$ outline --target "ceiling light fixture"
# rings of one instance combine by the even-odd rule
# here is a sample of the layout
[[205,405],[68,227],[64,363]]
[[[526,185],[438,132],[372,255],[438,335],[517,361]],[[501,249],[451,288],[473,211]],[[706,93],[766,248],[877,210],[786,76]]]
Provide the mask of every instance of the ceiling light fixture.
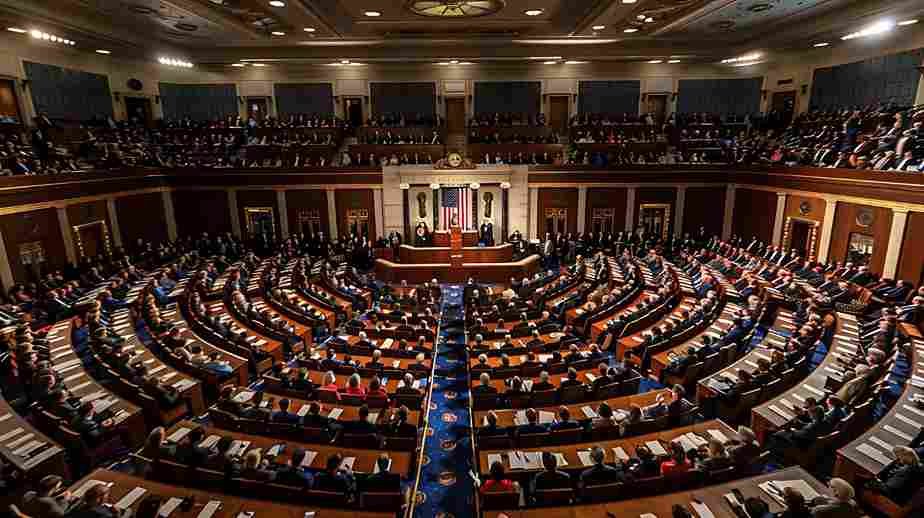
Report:
[[817,48],[829,46],[831,44],[828,42],[818,42],[820,43],[816,43],[812,46]]
[[95,52],[99,54],[106,55],[112,54],[111,53],[111,51],[102,49],[97,49]]
[[756,61],[762,57],[760,53],[753,53],[737,57],[725,59],[720,62],[723,64],[729,64],[750,61]]
[[253,63],[252,66],[257,67],[264,67],[268,65],[265,63]]
[[595,31],[601,31],[606,29],[606,25],[596,25],[591,28]]
[[627,33],[634,33],[638,31],[638,29],[636,28],[627,28],[622,32]]
[[655,59],[647,61],[647,63],[652,64],[658,64],[663,63],[663,60],[658,59]]
[[342,59],[340,62],[340,63],[345,65],[350,64],[351,61],[348,59]]
[[883,34],[891,31],[896,25],[894,21],[890,20],[882,20],[858,31],[846,35],[841,38],[843,40],[849,40],[862,37],[865,37]]
[[541,15],[544,13],[544,9],[529,9],[524,11],[525,15],[533,17]]
[[[75,46],[77,44],[72,40],[66,39],[58,36],[34,29],[28,32],[32,38],[50,42],[54,43],[58,43],[71,46]],[[13,32],[18,32],[14,30]]]
[[234,63],[230,65],[233,67],[244,67],[248,64],[244,63]]
[[633,4],[637,2],[637,0],[622,0],[622,3],[625,4]]
[[587,62],[588,61],[571,60],[567,60],[566,62],[565,60],[565,64],[569,65],[586,64]]
[[542,63],[545,65],[553,65],[558,64],[558,61],[546,61]]
[[435,63],[436,65],[441,66],[447,66],[451,63],[447,62],[443,61],[444,62],[439,62]]
[[680,63],[680,60],[678,59],[671,59],[666,62],[669,64],[675,64]]
[[186,61],[173,58],[165,57],[159,57],[158,62],[163,65],[184,68],[192,68],[194,65],[191,63]]
[[27,33],[28,31],[24,29],[16,27],[8,27],[7,29],[8,31],[16,33],[21,34]]
[[449,61],[450,64],[458,64],[459,62],[459,60],[454,59]]
[[532,56],[534,57],[529,57],[530,60],[543,61],[558,60],[563,59],[562,56]]
[[317,30],[313,27],[305,27],[304,30],[306,32],[312,33],[316,31]]
[[907,20],[901,21],[896,24],[899,26],[905,26],[914,24],[918,23],[918,19],[911,19]]
[[369,10],[364,12],[365,17],[380,17],[382,13],[379,11]]
[[361,63],[355,62],[351,62],[347,65],[352,66],[363,66],[363,64]]
[[281,31],[272,31],[271,35],[272,34],[274,36],[285,36],[286,33]]
[[281,0],[269,0],[269,5],[273,7],[281,8],[286,6],[285,2]]

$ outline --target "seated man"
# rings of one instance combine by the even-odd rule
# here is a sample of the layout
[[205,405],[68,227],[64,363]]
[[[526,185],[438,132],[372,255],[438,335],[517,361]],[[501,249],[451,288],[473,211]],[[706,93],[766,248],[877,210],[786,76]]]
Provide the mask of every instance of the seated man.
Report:
[[376,465],[379,472],[366,475],[365,477],[358,480],[358,491],[361,493],[399,493],[401,478],[399,474],[390,472],[390,468],[392,463],[391,458],[385,453],[381,453],[376,460]]
[[368,406],[362,405],[358,411],[358,415],[356,420],[343,422],[343,433],[348,434],[359,435],[374,434],[378,432],[376,425],[369,420],[370,411]]
[[290,406],[290,400],[287,398],[281,398],[278,402],[278,410],[272,413],[270,417],[270,421],[273,422],[287,424],[297,424],[300,420],[299,416],[288,411]]
[[347,495],[351,495],[355,492],[356,486],[355,478],[351,469],[345,466],[341,468],[343,461],[343,456],[337,452],[328,457],[325,470],[316,474],[311,488],[316,491],[325,491]]
[[491,385],[491,379],[489,374],[485,372],[479,376],[479,384],[475,387],[472,388],[472,395],[486,395],[497,394],[498,390]]
[[525,412],[527,423],[519,426],[514,430],[514,436],[520,436],[526,434],[535,434],[547,432],[549,430],[545,426],[538,423],[539,413],[534,409],[529,407]]
[[536,491],[559,489],[570,489],[572,485],[571,477],[567,473],[557,469],[558,465],[557,457],[553,454],[549,452],[542,452],[542,460],[544,471],[536,474],[530,481],[530,494],[535,496]]
[[580,486],[583,487],[628,481],[631,477],[622,469],[605,464],[606,454],[605,450],[599,446],[594,446],[589,455],[595,464],[582,472],[580,476]]

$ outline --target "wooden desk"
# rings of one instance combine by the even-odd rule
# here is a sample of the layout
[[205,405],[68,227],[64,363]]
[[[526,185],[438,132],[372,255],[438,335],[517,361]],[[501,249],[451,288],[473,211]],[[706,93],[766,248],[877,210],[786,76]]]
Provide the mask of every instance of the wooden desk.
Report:
[[[307,511],[312,510],[316,512],[318,517],[329,518],[392,518],[394,513],[333,509],[281,503],[272,501],[248,499],[225,494],[160,483],[119,472],[98,469],[73,484],[70,488],[72,492],[81,488],[89,481],[93,480],[112,484],[110,491],[110,502],[115,503],[137,487],[146,488],[148,494],[158,495],[166,500],[172,497],[183,499],[189,497],[194,498],[194,503],[190,509],[185,511],[178,507],[169,518],[197,518],[206,504],[212,501],[223,502],[221,507],[212,518],[236,518],[240,513],[255,512],[255,518],[277,517],[282,518],[304,518]],[[143,497],[135,502],[131,509],[137,511]]]
[[256,339],[250,341],[250,345],[257,347],[264,353],[273,359],[274,362],[279,362],[283,360],[283,347],[281,342],[259,333],[255,331],[242,321],[235,316],[234,312],[225,308],[223,302],[212,302],[207,307],[209,313],[220,318],[227,318],[226,323],[231,331],[236,335],[242,332],[246,332],[248,336],[252,336]]
[[[819,481],[800,467],[790,467],[772,473],[689,491],[684,491],[649,497],[591,505],[578,505],[566,507],[547,507],[531,509],[504,511],[488,511],[484,513],[485,518],[498,518],[505,515],[511,518],[594,518],[606,516],[614,516],[620,518],[634,518],[650,512],[660,518],[671,517],[673,505],[679,505],[690,511],[693,497],[707,505],[716,518],[739,518],[724,501],[724,495],[738,488],[745,498],[758,497],[770,504],[770,512],[781,512],[785,507],[760,488],[759,484],[769,481],[804,480],[819,494],[830,495],[830,491]],[[698,516],[694,510],[692,516]]]
[[751,425],[761,440],[769,433],[788,423],[791,419],[781,415],[770,406],[790,414],[793,406],[801,405],[805,398],[812,397],[819,401],[826,395],[825,389],[827,377],[834,372],[842,369],[837,359],[837,354],[856,351],[857,347],[856,317],[845,313],[837,313],[837,317],[834,337],[825,358],[808,377],[780,395],[775,397],[751,409]]
[[[703,337],[707,335],[717,338],[730,326],[724,325],[722,321],[731,321],[733,317],[733,313],[741,308],[731,303],[726,303],[719,317],[708,326],[701,329],[701,331],[680,343],[671,347],[652,356],[652,361],[651,366],[652,372],[657,379],[661,379],[661,374],[665,367],[670,364],[673,355],[681,356],[685,356],[688,348],[692,345],[699,346],[702,342]],[[766,352],[761,354],[766,357]]]
[[[617,342],[617,358],[621,359],[625,357],[626,352],[637,348],[644,340],[643,333],[666,322],[673,317],[680,318],[682,310],[692,310],[697,301],[692,297],[682,297],[678,304],[674,305],[669,303],[667,307],[663,307],[662,311],[657,311],[661,314],[660,318],[651,319],[647,319],[647,326],[638,329],[630,335],[620,338]],[[678,293],[673,300],[680,298]]]
[[388,282],[398,282],[405,279],[410,283],[422,283],[436,277],[440,282],[463,282],[470,277],[477,277],[480,281],[493,282],[506,282],[512,277],[520,278],[527,275],[531,275],[540,269],[539,255],[531,255],[519,261],[503,263],[463,263],[461,268],[452,268],[450,263],[428,264],[398,264],[382,259],[377,259],[375,265],[376,278]]
[[[719,431],[731,440],[738,439],[737,432],[721,420],[713,420],[704,422],[670,429],[652,433],[606,441],[568,445],[551,446],[527,450],[563,454],[567,462],[565,466],[559,465],[559,469],[567,471],[581,471],[587,468],[581,461],[578,452],[589,450],[594,446],[600,445],[606,453],[606,463],[615,463],[617,459],[613,449],[621,447],[630,457],[634,456],[636,447],[641,446],[650,441],[656,441],[661,443],[666,451],[670,452],[669,443],[675,438],[691,432],[708,440],[710,429]],[[480,450],[479,455],[479,474],[489,474],[489,456],[500,455],[507,471],[512,474],[530,474],[544,470],[541,466],[536,469],[511,469],[509,461],[508,450]]]
[[[447,230],[435,230],[432,234],[432,245],[435,247],[450,247],[450,241],[451,233]],[[477,246],[478,238],[479,234],[477,230],[462,230],[461,232],[463,241],[462,242],[463,247],[473,247]]]
[[[176,305],[169,308],[161,311],[161,317],[164,321],[180,329],[180,337],[186,340],[190,340],[201,348],[204,354],[209,355],[217,352],[221,360],[228,362],[232,369],[232,374],[228,377],[240,385],[246,385],[249,380],[248,360],[205,341],[192,331]],[[192,366],[184,365],[175,365],[175,367],[194,373]],[[219,376],[214,374],[216,380]]]
[[[670,394],[670,389],[661,389],[643,393],[613,398],[605,401],[615,410],[619,409],[626,410],[632,405],[637,405],[643,407],[654,403],[659,395],[663,395],[666,399]],[[498,427],[511,427],[516,426],[515,418],[518,411],[522,411],[525,409],[497,409],[493,410],[498,418]],[[569,409],[572,419],[580,421],[587,420],[581,408],[589,406],[595,411],[603,401],[590,401],[583,403],[564,405]],[[475,411],[473,422],[476,428],[481,427],[486,417],[490,411]],[[551,407],[535,408],[539,410],[557,413],[562,405],[549,406]]]
[[[289,399],[290,403],[289,412],[297,414],[301,408],[315,402],[319,404],[321,408],[320,413],[324,416],[329,415],[330,411],[338,407],[342,412],[338,419],[340,421],[356,420],[358,416],[359,407],[342,403],[325,403],[303,399],[285,394],[281,394],[277,393],[272,390],[267,390],[264,394],[263,400],[266,401],[271,398],[275,399],[271,409],[274,411],[279,408],[275,405],[280,399],[285,398]],[[408,423],[414,424],[420,427],[421,423],[421,411],[409,408],[408,417]],[[370,409],[370,412],[380,412],[375,422],[376,424],[380,424],[384,423],[385,415],[389,409]],[[252,392],[254,391],[246,387],[236,387],[234,391],[234,396],[244,392]],[[425,391],[427,387],[422,387]]]
[[[60,445],[41,432],[14,410],[2,396],[0,396],[0,436],[5,438],[0,444],[0,455],[7,464],[24,474],[29,481],[37,481],[46,475],[53,474],[66,476],[68,472],[68,467],[65,461],[65,452]],[[39,441],[44,444],[28,454],[19,455],[12,453],[20,448],[24,448],[33,441]],[[22,443],[15,442],[29,436]],[[13,442],[13,447],[6,446]]]
[[[915,385],[914,379],[908,379],[901,395],[889,411],[864,433],[837,451],[834,474],[853,482],[876,477],[887,465],[856,449],[860,447],[871,447],[887,457],[891,461],[895,459],[890,450],[892,445],[910,446],[911,442],[924,427],[924,409],[916,405],[912,399],[924,396],[924,388]],[[908,363],[912,366],[914,376],[924,378],[924,367],[921,362],[924,357],[924,340],[914,338]]]
[[[470,263],[499,263],[512,261],[513,255],[513,245],[509,243],[490,247],[462,247],[463,262]],[[436,263],[449,263],[452,250],[446,247],[418,247],[406,245],[401,245],[399,253],[402,262],[417,264]]]
[[53,325],[47,334],[49,345],[49,360],[56,376],[64,382],[74,396],[104,405],[113,415],[113,420],[127,431],[126,435],[132,446],[143,442],[147,434],[143,413],[141,408],[115,395],[93,378],[83,365],[72,344],[72,320],[67,320]]
[[305,443],[288,439],[282,440],[278,438],[227,430],[211,426],[203,426],[190,421],[181,421],[169,429],[166,434],[167,437],[180,428],[193,429],[199,427],[203,428],[207,437],[211,435],[230,436],[235,440],[246,441],[252,443],[248,450],[259,448],[263,450],[264,455],[272,446],[283,443],[287,445],[283,452],[273,460],[277,464],[283,464],[290,460],[293,453],[296,449],[318,452],[309,468],[318,471],[324,470],[327,458],[336,453],[340,453],[345,457],[355,457],[356,460],[352,470],[358,473],[372,473],[377,459],[381,453],[385,452],[392,460],[391,471],[401,475],[404,479],[410,475],[411,453],[394,450],[363,449],[328,445]]

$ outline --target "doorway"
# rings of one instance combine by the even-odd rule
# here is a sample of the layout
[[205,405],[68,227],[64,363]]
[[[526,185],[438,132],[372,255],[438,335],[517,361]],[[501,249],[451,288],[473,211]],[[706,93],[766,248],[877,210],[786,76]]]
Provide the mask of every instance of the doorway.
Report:
[[346,114],[346,118],[350,125],[350,126],[355,128],[363,126],[365,122],[363,111],[363,99],[360,97],[346,97],[344,100],[344,113]]
[[263,121],[268,115],[268,105],[267,98],[263,97],[251,97],[247,99],[247,110],[248,120],[253,119],[257,121]]
[[448,133],[465,133],[465,101],[464,97],[453,97],[445,99],[446,107],[446,122]]
[[789,248],[794,249],[801,257],[808,257],[808,253],[810,246],[810,236],[813,225],[809,222],[797,220],[793,220],[790,231],[790,241]]
[[646,94],[646,112],[651,114],[655,122],[659,126],[664,123],[666,117],[668,98],[668,94]]
[[777,118],[778,128],[784,128],[788,126],[792,119],[795,111],[796,93],[793,89],[793,91],[777,92],[774,93],[771,100],[771,111],[777,114]]
[[93,258],[104,254],[109,256],[110,246],[108,228],[105,222],[101,220],[98,220],[84,224],[73,226],[73,230],[76,250],[80,259],[87,257]]
[[0,80],[0,117],[6,121],[11,121],[16,124],[22,124],[22,120],[19,109],[19,106],[15,89],[15,83],[11,80]]
[[669,232],[670,224],[671,208],[671,204],[641,204],[639,208],[639,218],[638,231],[647,236],[656,236],[662,239],[667,239]]
[[127,97],[123,100],[125,101],[126,118],[133,123],[149,127],[153,119],[150,99],[142,97]]
[[549,126],[555,131],[562,133],[566,130],[569,120],[570,96],[566,95],[555,95],[550,97],[549,102]]

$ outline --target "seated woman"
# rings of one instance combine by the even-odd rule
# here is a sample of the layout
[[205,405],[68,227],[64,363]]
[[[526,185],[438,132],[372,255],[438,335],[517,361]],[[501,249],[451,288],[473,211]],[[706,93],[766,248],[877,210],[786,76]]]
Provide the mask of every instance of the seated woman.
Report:
[[620,432],[620,436],[626,436],[634,434],[633,429],[642,421],[643,413],[642,409],[638,405],[632,404],[625,418],[619,422]]
[[681,445],[676,442],[671,442],[671,459],[661,462],[660,469],[661,476],[671,476],[684,474],[688,472],[692,467],[691,463],[687,460],[685,451]]
[[334,394],[338,400],[340,399],[339,390],[336,380],[336,376],[333,371],[329,371],[325,373],[323,380],[322,385],[318,387],[318,391],[325,391]]
[[892,452],[897,460],[889,466],[870,482],[870,488],[882,494],[899,505],[905,505],[924,484],[924,469],[916,452],[911,448],[904,446],[894,446]]
[[490,465],[490,478],[482,483],[479,489],[480,493],[499,492],[508,492],[519,491],[519,484],[506,476],[504,465],[500,461],[496,461]]
[[348,380],[348,384],[339,391],[345,394],[360,396],[366,396],[366,392],[365,388],[361,386],[361,379],[358,373],[354,373]]

